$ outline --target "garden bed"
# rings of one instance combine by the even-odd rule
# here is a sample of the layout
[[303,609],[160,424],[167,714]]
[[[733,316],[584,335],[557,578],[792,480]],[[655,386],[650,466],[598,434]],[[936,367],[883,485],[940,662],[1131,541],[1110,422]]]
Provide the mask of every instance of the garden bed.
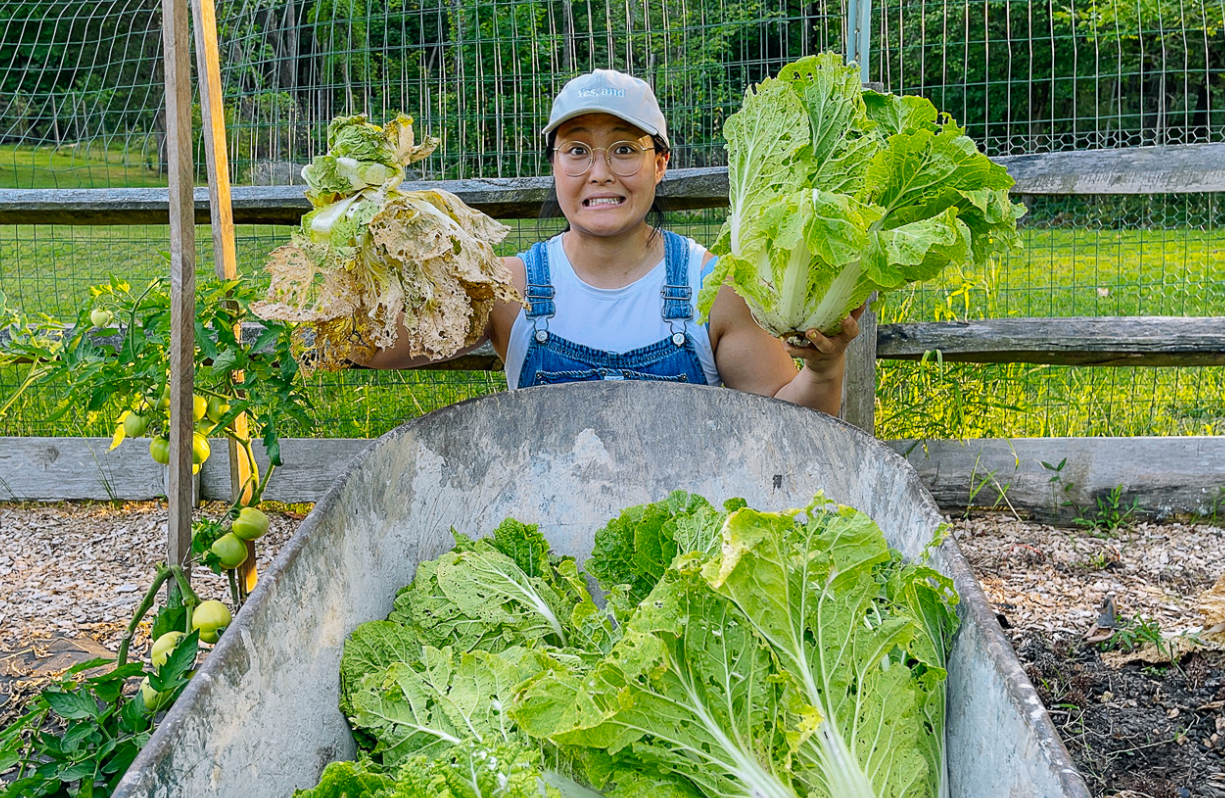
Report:
[[[1185,654],[1175,662],[1126,661],[1120,642],[1143,643],[1157,631],[1172,632],[1200,626],[1195,599],[1225,571],[1225,529],[1214,525],[1144,524],[1109,534],[1053,528],[992,514],[954,522],[954,532],[1094,796],[1170,798],[1225,798],[1225,652],[1201,650]],[[165,550],[166,505],[150,502],[124,504],[0,505],[0,726],[14,715],[26,696],[71,663],[117,647],[127,622]],[[298,526],[301,512],[272,512],[272,531],[257,545],[261,571]],[[196,569],[195,584],[202,598],[226,598],[226,582],[206,570]],[[1099,630],[1104,605],[1113,611],[1123,631]],[[133,651],[145,654],[148,636],[142,629]],[[1139,617],[1145,625],[1125,623]],[[213,516],[224,508],[207,507]]]

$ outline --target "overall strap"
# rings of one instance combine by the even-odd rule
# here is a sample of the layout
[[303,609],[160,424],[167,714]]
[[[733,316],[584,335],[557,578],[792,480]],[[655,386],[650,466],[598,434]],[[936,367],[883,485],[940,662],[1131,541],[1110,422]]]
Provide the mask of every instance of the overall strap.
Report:
[[521,256],[525,264],[526,298],[528,305],[524,313],[528,319],[553,316],[556,310],[554,301],[555,291],[552,285],[548,260],[546,242],[537,242]]
[[691,304],[692,290],[688,278],[689,245],[684,237],[670,231],[663,231],[665,242],[665,255],[666,275],[665,284],[661,290],[663,301],[663,319],[667,321],[693,318],[693,309]]

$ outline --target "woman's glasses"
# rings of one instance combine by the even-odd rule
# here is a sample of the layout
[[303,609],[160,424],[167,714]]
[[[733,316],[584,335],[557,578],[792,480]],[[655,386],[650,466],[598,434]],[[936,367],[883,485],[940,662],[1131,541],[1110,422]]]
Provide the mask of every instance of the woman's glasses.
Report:
[[[594,147],[579,141],[568,141],[556,146],[555,151],[558,165],[564,174],[573,177],[579,177],[587,173],[594,163],[596,151],[603,151],[610,170],[618,176],[627,177],[637,174],[645,160],[646,152],[656,149],[652,146],[647,146],[641,141],[618,141],[606,147]],[[648,142],[650,137],[644,137]]]

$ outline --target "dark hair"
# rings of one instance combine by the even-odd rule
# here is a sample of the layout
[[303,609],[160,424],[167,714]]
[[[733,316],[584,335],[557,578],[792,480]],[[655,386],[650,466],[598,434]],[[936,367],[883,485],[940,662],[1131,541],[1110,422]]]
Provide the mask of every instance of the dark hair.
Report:
[[[564,217],[557,198],[555,185],[550,185],[549,194],[543,202],[538,216],[539,220]],[[652,238],[662,230],[664,223],[664,212],[656,194],[646,217],[653,228]],[[557,132],[553,131],[549,133],[544,152],[545,161],[551,164]],[[652,143],[657,154],[666,154],[671,151],[668,145],[659,135],[651,135]],[[542,229],[538,223],[538,234]],[[569,229],[568,223],[563,232]]]

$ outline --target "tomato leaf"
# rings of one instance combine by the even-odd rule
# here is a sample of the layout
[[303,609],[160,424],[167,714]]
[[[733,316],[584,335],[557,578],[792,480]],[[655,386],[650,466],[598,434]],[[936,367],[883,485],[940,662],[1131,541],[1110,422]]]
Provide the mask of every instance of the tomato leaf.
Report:
[[75,674],[107,664],[115,660],[112,658],[97,657],[77,664],[71,667],[67,672],[69,674]]
[[275,428],[269,425],[265,433],[263,441],[265,448],[265,452],[268,457],[271,464],[275,466],[281,466],[282,462],[279,442]]
[[91,696],[75,692],[65,692],[53,690],[46,690],[43,694],[47,702],[56,713],[66,719],[79,719],[89,717],[97,717],[99,713],[98,705],[96,699]]
[[217,373],[222,374],[226,373],[238,367],[239,360],[241,355],[239,350],[235,349],[227,348],[217,354],[213,359],[213,368]]
[[85,722],[76,722],[68,726],[62,738],[62,745],[64,750],[69,751],[73,751],[77,750],[80,744],[88,739],[99,730],[99,726],[93,723]]
[[178,630],[183,631],[186,627],[186,608],[181,605],[163,608],[154,619],[150,634],[151,638],[155,640],[166,632]]

